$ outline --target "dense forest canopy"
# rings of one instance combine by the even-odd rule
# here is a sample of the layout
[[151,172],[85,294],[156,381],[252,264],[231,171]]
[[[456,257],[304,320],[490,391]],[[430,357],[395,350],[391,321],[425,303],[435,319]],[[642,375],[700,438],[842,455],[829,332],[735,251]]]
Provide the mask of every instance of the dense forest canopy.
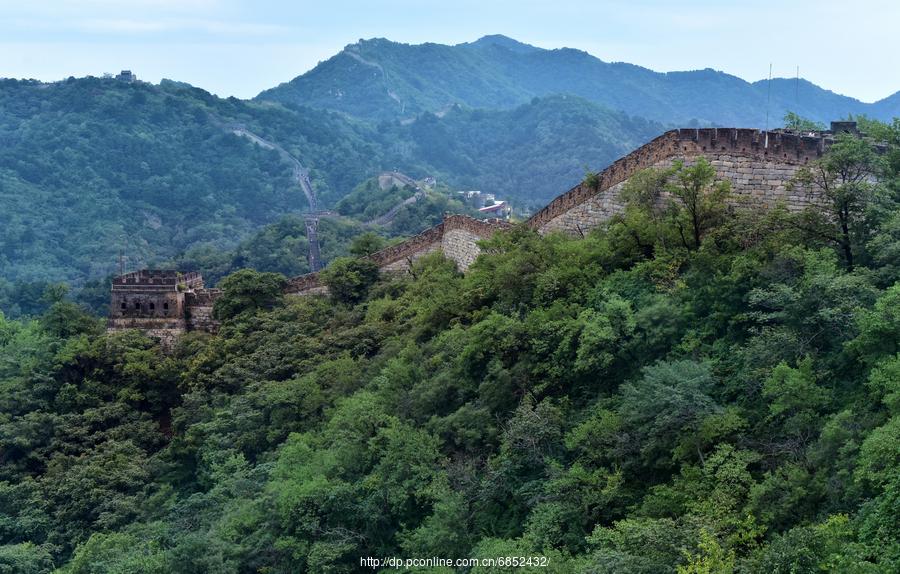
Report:
[[[0,569],[11,572],[118,573],[362,572],[361,557],[547,557],[548,566],[517,568],[516,572],[582,573],[891,573],[900,570],[900,314],[900,124],[866,123],[865,128],[891,145],[878,155],[866,141],[841,137],[825,159],[798,179],[829,182],[832,193],[824,210],[804,213],[729,210],[728,189],[701,161],[665,175],[649,171],[628,185],[626,213],[584,237],[542,236],[521,226],[492,237],[465,276],[437,253],[421,259],[409,274],[380,276],[365,259],[339,258],[326,275],[332,297],[283,297],[278,274],[244,270],[227,276],[216,312],[224,323],[219,335],[187,334],[170,355],[138,332],[104,333],[102,323],[57,292],[48,294],[49,310],[34,319],[0,319]],[[652,199],[662,188],[678,199],[662,205]],[[507,570],[476,565],[473,574]],[[859,169],[877,177],[846,177]]]

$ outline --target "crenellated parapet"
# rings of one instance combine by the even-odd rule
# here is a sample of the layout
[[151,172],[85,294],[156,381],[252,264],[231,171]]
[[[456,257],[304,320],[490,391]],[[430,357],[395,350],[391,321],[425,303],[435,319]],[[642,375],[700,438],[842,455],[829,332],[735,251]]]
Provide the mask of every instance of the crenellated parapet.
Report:
[[679,139],[677,130],[672,130],[661,135],[622,158],[612,163],[598,174],[598,184],[595,188],[583,184],[579,184],[557,197],[527,220],[527,225],[536,229],[540,229],[561,215],[589,200],[600,191],[606,190],[626,180],[638,171],[651,167],[660,161],[677,153]]
[[390,246],[372,254],[368,257],[377,264],[380,269],[387,269],[408,267],[408,261],[436,249],[440,244],[444,231],[446,221],[428,229],[419,234],[409,238],[400,243]]
[[[808,191],[788,185],[801,167],[821,157],[832,143],[836,133],[858,134],[854,122],[833,122],[831,131],[799,133],[732,128],[681,129],[668,131],[613,163],[597,175],[594,185],[579,184],[556,198],[524,224],[542,233],[556,231],[583,233],[601,225],[626,207],[620,193],[630,178],[645,168],[670,168],[677,160],[690,164],[702,156],[709,161],[721,179],[730,181],[735,202],[766,207],[781,203],[794,211],[817,205],[822,199]],[[109,324],[109,330],[138,328],[169,343],[180,333],[193,330],[215,332],[219,327],[212,314],[213,304],[222,291],[204,288],[201,274],[169,271],[142,270],[113,279]],[[507,221],[477,219],[463,215],[447,215],[441,223],[415,236],[370,255],[382,272],[401,272],[409,269],[415,260],[431,252],[440,251],[464,272],[480,253],[479,242],[511,226]],[[328,293],[319,273],[312,273],[289,279],[285,294],[305,295]]]
[[822,156],[834,138],[830,132],[809,132],[805,134],[780,131],[761,131],[753,129],[729,128],[702,128],[698,129],[676,129],[679,147],[676,151],[695,155],[707,153],[712,154],[724,153],[745,155],[761,161],[776,161],[790,163],[805,164]]
[[[800,210],[816,204],[820,199],[803,190],[791,189],[790,182],[801,167],[821,157],[834,140],[834,131],[798,133],[735,128],[694,128],[669,131],[613,163],[598,174],[596,185],[579,184],[558,197],[528,220],[527,225],[541,232],[560,231],[571,233],[584,233],[623,211],[625,206],[620,193],[626,182],[636,173],[647,168],[668,168],[678,159],[689,164],[701,157],[706,158],[716,170],[719,178],[730,181],[735,199],[768,208],[783,201],[790,210]],[[834,122],[843,131],[851,131],[842,123]]]
[[[672,129],[613,163],[598,174],[597,186],[593,187],[581,183],[558,197],[528,220],[526,224],[542,232],[564,230],[570,232],[587,231],[625,208],[618,194],[623,184],[636,173],[647,168],[670,166],[675,160],[684,160],[688,163],[701,156],[706,157],[718,171],[720,177],[731,180],[736,194],[764,200],[791,199],[787,191],[787,184],[799,167],[821,157],[834,139],[830,131],[803,134],[735,128]],[[796,208],[806,207],[806,202],[797,197]]]

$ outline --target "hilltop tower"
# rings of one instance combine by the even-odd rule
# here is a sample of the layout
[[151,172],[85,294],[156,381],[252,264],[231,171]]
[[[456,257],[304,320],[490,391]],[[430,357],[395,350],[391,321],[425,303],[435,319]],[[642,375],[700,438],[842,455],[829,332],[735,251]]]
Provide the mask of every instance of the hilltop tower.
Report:
[[196,272],[182,273],[172,270],[151,270],[145,269],[113,278],[108,323],[108,331],[119,331],[129,329],[138,329],[150,336],[159,339],[164,347],[171,348],[177,336],[187,331],[196,330],[215,332],[218,326],[212,318],[212,305],[220,290],[205,289],[202,275]]

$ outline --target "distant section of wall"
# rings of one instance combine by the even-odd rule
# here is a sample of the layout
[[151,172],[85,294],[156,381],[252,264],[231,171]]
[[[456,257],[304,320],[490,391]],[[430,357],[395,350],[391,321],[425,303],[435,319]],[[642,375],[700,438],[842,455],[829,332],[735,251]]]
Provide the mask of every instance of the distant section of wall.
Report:
[[570,233],[583,233],[599,225],[624,209],[620,192],[630,177],[642,169],[670,167],[677,159],[689,164],[702,156],[709,160],[721,179],[731,180],[734,198],[769,207],[783,200],[789,209],[798,210],[817,203],[821,200],[804,190],[789,191],[787,185],[800,167],[820,157],[832,142],[830,134],[803,135],[777,132],[764,132],[752,129],[706,128],[669,131],[614,163],[599,174],[599,186],[595,189],[580,184],[558,197],[528,220],[527,224],[543,233],[560,230]]
[[[500,220],[482,220],[462,215],[448,215],[440,224],[402,242],[372,254],[369,258],[377,264],[381,272],[402,272],[408,270],[417,259],[429,253],[440,251],[448,258],[455,262],[460,270],[465,271],[477,257],[480,251],[477,242],[488,238],[497,231],[511,227],[508,222]],[[285,293],[296,295],[306,295],[327,293],[327,287],[322,283],[319,273],[312,273],[290,279]]]

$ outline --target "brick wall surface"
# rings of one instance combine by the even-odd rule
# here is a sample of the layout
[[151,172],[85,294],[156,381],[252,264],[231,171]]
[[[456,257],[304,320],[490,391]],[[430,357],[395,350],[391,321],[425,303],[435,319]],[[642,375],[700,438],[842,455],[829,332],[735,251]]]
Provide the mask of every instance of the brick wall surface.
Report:
[[446,258],[453,260],[456,264],[458,269],[465,272],[481,251],[476,242],[481,241],[482,237],[468,230],[462,229],[454,229],[444,233],[440,248]]
[[543,233],[554,231],[584,233],[625,209],[619,193],[631,176],[645,168],[669,168],[675,160],[682,160],[689,165],[701,156],[707,158],[716,170],[719,178],[730,180],[735,203],[745,201],[770,208],[782,200],[790,210],[799,210],[822,201],[807,190],[800,189],[788,190],[788,183],[801,167],[820,157],[831,143],[829,136],[808,136],[732,128],[675,129],[662,135],[614,163],[598,174],[599,184],[596,190],[580,184],[558,197],[528,220],[527,224]]

